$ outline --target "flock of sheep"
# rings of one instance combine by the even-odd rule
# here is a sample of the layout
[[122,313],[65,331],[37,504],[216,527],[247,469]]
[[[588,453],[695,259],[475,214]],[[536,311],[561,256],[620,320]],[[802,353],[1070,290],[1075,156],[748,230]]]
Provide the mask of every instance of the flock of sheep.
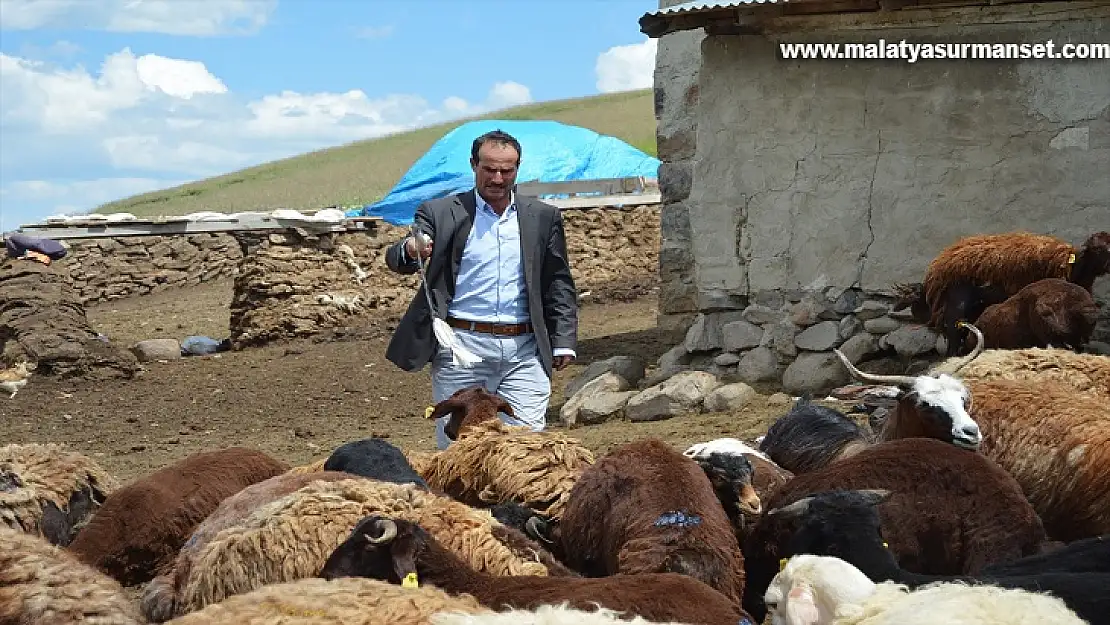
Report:
[[[452,446],[437,452],[405,451],[378,437],[345,443],[319,462],[294,468],[257,450],[235,447],[197,453],[123,486],[88,456],[60,445],[28,443],[0,446],[0,623],[344,624],[659,623],[698,625],[772,625],[1110,624],[1110,359],[1058,346],[992,349],[966,306],[943,289],[925,298],[975,340],[970,354],[949,357],[931,371],[913,376],[868,374],[837,352],[858,385],[838,390],[872,411],[867,420],[801,399],[756,444],[725,437],[678,450],[653,437],[634,439],[598,457],[565,431],[536,432],[504,425],[497,416],[505,401],[479,388],[464,389],[429,410],[426,417],[448,416]],[[1016,279],[1002,287],[1015,293],[1027,288]],[[137,602],[124,587],[142,589]]]

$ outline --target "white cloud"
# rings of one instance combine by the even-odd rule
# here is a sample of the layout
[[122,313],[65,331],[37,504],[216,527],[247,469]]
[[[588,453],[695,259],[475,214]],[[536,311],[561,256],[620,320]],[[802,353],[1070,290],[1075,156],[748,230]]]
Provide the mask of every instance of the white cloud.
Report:
[[89,208],[136,193],[206,177],[305,152],[482,113],[532,101],[528,87],[515,82],[496,82],[481,103],[450,96],[435,106],[416,94],[390,94],[374,97],[359,89],[336,92],[304,93],[288,90],[251,99],[238,96],[201,62],[149,54],[137,56],[128,48],[109,54],[93,72],[80,65],[64,65],[0,54],[0,133],[0,163],[4,167],[0,203],[7,223],[17,209],[33,220],[54,212]]
[[77,28],[115,32],[140,32],[190,36],[243,35],[256,33],[264,27],[278,0],[1,0],[0,5],[0,30],[30,30],[42,28]]
[[649,38],[640,43],[612,47],[598,55],[595,68],[596,88],[603,93],[649,88],[653,87],[657,39]]

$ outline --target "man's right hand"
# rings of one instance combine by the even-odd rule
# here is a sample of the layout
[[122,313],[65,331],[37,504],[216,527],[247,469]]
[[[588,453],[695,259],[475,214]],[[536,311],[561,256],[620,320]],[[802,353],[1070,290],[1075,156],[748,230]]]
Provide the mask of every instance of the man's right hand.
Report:
[[[417,243],[414,237],[409,237],[405,243],[405,252],[410,259],[415,259],[417,256]],[[424,249],[419,251],[420,259],[426,259],[431,255],[433,247],[433,241],[429,238]]]

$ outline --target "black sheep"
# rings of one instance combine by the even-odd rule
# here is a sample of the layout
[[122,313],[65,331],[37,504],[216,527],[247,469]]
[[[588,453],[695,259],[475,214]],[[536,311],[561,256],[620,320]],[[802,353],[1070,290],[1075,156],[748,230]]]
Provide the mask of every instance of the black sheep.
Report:
[[430,490],[426,482],[411,465],[402,451],[384,439],[376,438],[369,438],[343,444],[334,450],[324,463],[324,471],[340,471],[375,480],[401,484],[412,483],[425,490]]

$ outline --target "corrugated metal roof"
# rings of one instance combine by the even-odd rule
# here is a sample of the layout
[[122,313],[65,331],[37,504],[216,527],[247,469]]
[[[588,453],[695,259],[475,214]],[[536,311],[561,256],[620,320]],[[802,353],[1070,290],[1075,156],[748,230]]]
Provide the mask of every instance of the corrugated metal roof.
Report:
[[702,0],[695,0],[675,5],[650,13],[645,14],[638,20],[643,33],[653,36],[664,26],[668,19],[677,16],[696,14],[754,5],[769,4],[784,4],[791,0],[742,0],[720,1],[715,2]]

